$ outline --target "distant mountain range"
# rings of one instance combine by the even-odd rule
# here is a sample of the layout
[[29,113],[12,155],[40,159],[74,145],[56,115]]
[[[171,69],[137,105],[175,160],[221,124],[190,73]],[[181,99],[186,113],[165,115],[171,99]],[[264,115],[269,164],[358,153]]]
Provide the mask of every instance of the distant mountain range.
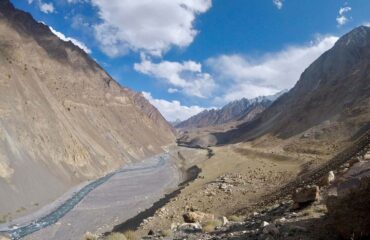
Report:
[[257,115],[263,111],[272,104],[271,103],[287,91],[282,91],[274,95],[258,97],[253,99],[247,99],[245,98],[231,102],[226,105],[220,109],[205,110],[198,114],[193,116],[186,120],[181,122],[173,123],[176,128],[188,129],[193,128],[199,128],[218,125],[224,124],[232,122],[240,122],[238,121],[247,122],[253,120]]
[[330,138],[330,133],[336,134],[332,139],[345,141],[364,132],[370,127],[370,27],[362,26],[353,30],[339,39],[333,48],[324,53],[303,72],[298,82],[290,91],[279,98],[254,120],[240,125],[236,128],[226,132],[214,133],[217,144],[251,140],[268,133],[284,139],[295,136],[318,126],[324,127],[314,137],[319,138]]

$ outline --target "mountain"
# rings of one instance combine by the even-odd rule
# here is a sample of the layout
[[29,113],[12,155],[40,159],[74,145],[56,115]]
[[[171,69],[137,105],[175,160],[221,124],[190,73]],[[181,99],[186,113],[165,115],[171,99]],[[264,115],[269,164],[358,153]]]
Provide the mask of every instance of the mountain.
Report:
[[278,99],[258,117],[254,120],[240,125],[236,128],[225,133],[214,133],[213,135],[218,144],[251,140],[266,134],[270,134],[280,138],[285,139],[304,133],[306,137],[313,134],[315,138],[329,138],[332,133],[336,134],[333,140],[347,140],[360,134],[370,127],[370,27],[361,26],[357,28],[340,38],[335,45],[316,60],[304,71],[296,85],[287,93]]
[[0,0],[0,196],[0,215],[15,211],[19,206],[29,209],[32,204],[39,205],[54,199],[71,187],[83,181],[95,178],[118,168],[123,165],[163,151],[163,146],[174,143],[174,131],[161,115],[142,95],[120,85],[82,50],[70,42],[63,41],[53,34],[47,26],[34,20],[30,14],[16,9],[8,0]]
[[266,96],[260,97],[253,99],[247,99],[245,98],[231,102],[226,105],[220,109],[205,110],[198,114],[193,116],[186,120],[182,122],[175,125],[176,128],[185,128],[183,129],[198,128],[219,125],[231,122],[241,121],[246,122],[253,120],[256,116],[269,106],[276,99],[286,91],[283,91],[271,96]]

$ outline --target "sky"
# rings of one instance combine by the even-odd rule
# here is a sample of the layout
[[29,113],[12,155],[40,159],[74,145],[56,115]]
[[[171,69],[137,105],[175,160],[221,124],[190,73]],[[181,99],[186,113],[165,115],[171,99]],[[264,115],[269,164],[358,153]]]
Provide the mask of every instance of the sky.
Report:
[[51,31],[64,41],[71,41],[82,49],[100,64],[120,84],[141,93],[170,121],[183,120],[206,109],[220,107],[234,100],[269,95],[292,88],[299,79],[301,73],[318,57],[333,46],[339,37],[360,25],[370,25],[370,0],[181,0],[11,0],[16,7],[31,13],[36,20],[50,26]]

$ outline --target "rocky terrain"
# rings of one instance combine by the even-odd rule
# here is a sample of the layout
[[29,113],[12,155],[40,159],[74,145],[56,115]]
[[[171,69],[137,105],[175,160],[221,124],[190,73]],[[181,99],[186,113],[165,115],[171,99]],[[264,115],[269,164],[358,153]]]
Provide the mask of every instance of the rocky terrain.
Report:
[[47,26],[34,20],[31,15],[17,9],[7,0],[0,0],[0,197],[0,221],[5,222],[12,218],[34,210],[59,196],[72,186],[87,180],[101,176],[126,164],[163,151],[163,147],[174,142],[174,134],[172,128],[155,108],[140,94],[121,86],[113,79],[91,58],[82,50],[70,42],[63,41],[53,34]]
[[[299,178],[279,187],[276,191],[271,191],[257,201],[238,211],[233,215],[220,214],[216,209],[205,209],[200,205],[200,201],[181,209],[174,211],[172,203],[158,210],[155,216],[144,221],[136,233],[132,232],[126,232],[127,238],[124,234],[116,233],[109,236],[115,236],[120,239],[240,239],[303,239],[307,240],[316,239],[368,239],[370,235],[369,229],[370,221],[368,214],[370,210],[368,205],[370,180],[370,132],[361,137],[355,144],[338,154],[325,164],[312,171],[305,173]],[[246,179],[240,174],[231,174],[218,177],[216,182],[206,184],[203,190],[194,195],[202,195],[203,203],[213,198],[217,198],[223,192],[230,194],[240,188],[248,192],[251,190]],[[255,189],[259,189],[269,183],[280,181],[276,179],[264,179],[263,174],[256,172],[265,183],[260,186],[254,185]],[[168,222],[161,226],[158,219],[162,219],[161,223]],[[225,204],[231,202],[219,200]],[[188,195],[190,199],[196,197]],[[173,203],[179,200],[174,198]],[[251,179],[256,179],[252,175]]]

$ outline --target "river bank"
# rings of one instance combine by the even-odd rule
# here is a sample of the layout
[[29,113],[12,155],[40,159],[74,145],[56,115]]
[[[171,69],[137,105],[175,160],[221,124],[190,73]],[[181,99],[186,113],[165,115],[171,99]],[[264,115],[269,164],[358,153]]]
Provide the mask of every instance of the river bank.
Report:
[[[171,156],[167,153],[164,153],[167,159],[161,162],[160,156],[156,156],[145,161],[131,165],[113,173],[103,177],[108,177],[107,181],[88,192],[83,198],[78,201],[73,201],[74,206],[67,205],[63,207],[63,202],[65,203],[77,195],[89,184],[77,187],[65,194],[62,198],[47,206],[41,209],[37,212],[21,219],[14,220],[12,224],[20,224],[12,230],[12,226],[3,225],[1,230],[6,231],[11,234],[13,239],[18,239],[26,235],[25,239],[45,239],[44,235],[50,239],[61,239],[66,240],[65,236],[70,234],[70,239],[79,239],[86,231],[99,228],[102,233],[110,229],[108,226],[101,226],[108,222],[115,223],[126,220],[134,216],[143,209],[148,207],[163,195],[176,187],[180,181],[178,170]],[[57,217],[50,215],[56,212],[67,208],[72,208],[66,212]],[[119,214],[115,214],[117,206],[127,211]],[[37,230],[34,234],[27,235],[35,230]],[[31,225],[33,229],[24,228]],[[46,220],[51,222],[44,222],[46,216]],[[101,219],[92,221],[90,219]]]

